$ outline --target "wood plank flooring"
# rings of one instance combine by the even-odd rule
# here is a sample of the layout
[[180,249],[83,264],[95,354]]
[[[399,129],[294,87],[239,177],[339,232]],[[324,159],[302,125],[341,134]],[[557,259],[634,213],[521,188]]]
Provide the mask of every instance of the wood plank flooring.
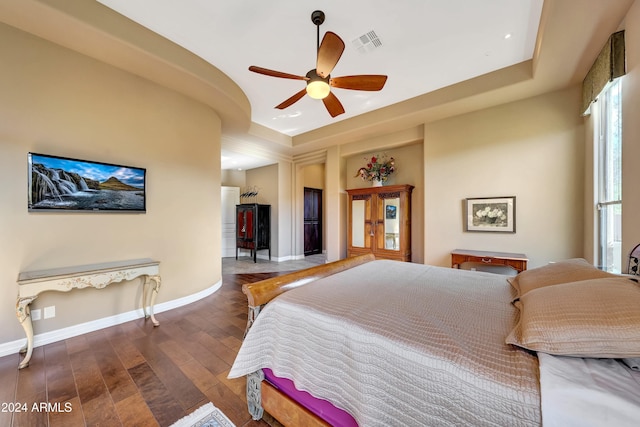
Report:
[[168,426],[209,401],[222,410],[238,426],[267,426],[265,421],[252,421],[246,409],[245,379],[227,380],[227,374],[240,346],[247,318],[246,298],[241,292],[241,285],[284,273],[224,274],[222,288],[209,297],[183,307],[157,314],[161,327],[154,328],[150,320],[140,319],[36,348],[28,368],[18,371],[20,355],[0,357],[0,426],[14,427],[101,426]]

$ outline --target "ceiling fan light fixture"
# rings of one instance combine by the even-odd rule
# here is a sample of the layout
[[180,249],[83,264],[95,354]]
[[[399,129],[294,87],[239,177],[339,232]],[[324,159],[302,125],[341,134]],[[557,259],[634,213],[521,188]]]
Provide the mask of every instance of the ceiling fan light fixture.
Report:
[[307,83],[306,90],[307,94],[312,98],[317,99],[324,99],[330,94],[329,75],[325,79],[317,74],[316,70],[311,70],[305,75],[309,79]]
[[330,92],[330,88],[329,84],[325,81],[321,79],[318,80],[310,81],[307,85],[306,90],[308,95],[312,98],[317,99],[323,99],[327,97]]

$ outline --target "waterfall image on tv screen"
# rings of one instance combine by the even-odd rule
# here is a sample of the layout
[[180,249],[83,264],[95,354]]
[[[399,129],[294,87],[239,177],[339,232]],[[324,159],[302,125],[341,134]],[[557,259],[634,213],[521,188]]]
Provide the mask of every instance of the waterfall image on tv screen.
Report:
[[109,211],[146,212],[146,190],[145,185],[146,169],[133,167],[67,158],[41,154],[29,153],[28,157],[29,171],[29,211],[63,210],[68,211]]

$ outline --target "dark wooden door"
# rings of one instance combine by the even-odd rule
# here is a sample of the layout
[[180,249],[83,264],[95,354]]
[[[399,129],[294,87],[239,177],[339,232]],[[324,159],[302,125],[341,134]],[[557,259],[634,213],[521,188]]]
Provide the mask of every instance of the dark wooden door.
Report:
[[322,190],[304,187],[304,254],[309,255],[322,253]]

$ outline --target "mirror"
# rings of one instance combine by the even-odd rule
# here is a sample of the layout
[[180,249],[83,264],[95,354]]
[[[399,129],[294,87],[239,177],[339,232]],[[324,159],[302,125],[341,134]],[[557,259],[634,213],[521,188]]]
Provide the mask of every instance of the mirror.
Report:
[[365,247],[365,200],[352,200],[352,246],[357,247]]
[[400,226],[399,217],[399,206],[400,202],[399,198],[390,198],[388,199],[384,199],[384,219],[385,241],[385,249],[390,250],[400,250],[399,237]]

